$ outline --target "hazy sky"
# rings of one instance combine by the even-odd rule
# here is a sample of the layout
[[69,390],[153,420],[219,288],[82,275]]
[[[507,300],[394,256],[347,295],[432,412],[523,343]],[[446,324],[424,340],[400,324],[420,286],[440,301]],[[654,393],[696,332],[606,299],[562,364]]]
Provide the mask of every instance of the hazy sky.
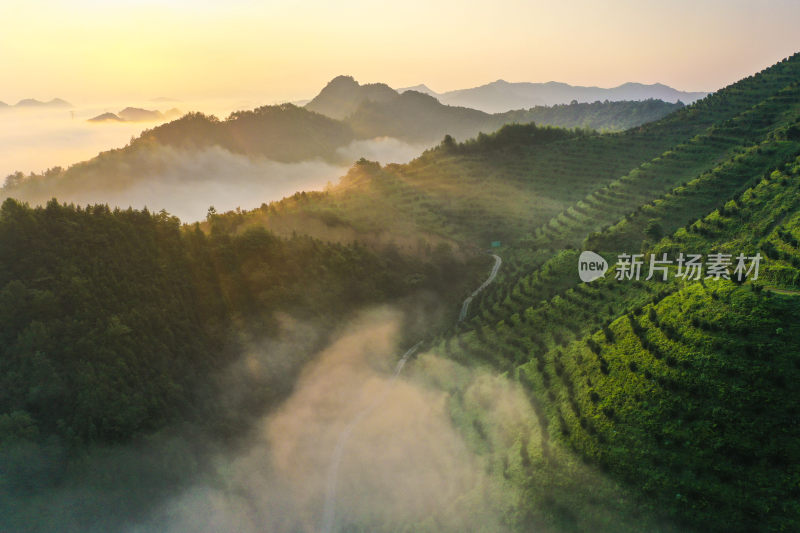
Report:
[[413,0],[389,3],[353,0],[305,1],[190,0],[167,2],[140,0],[0,1],[0,101],[13,102],[26,97],[47,99],[58,96],[85,106],[88,100],[168,96],[176,98],[235,96],[260,99],[264,103],[310,97],[336,74],[350,74],[363,82],[382,81],[396,87],[425,83],[437,91],[474,86],[501,78],[511,81],[563,81],[568,83],[613,86],[627,81],[662,82],[684,90],[713,90],[767,66],[800,49],[800,3],[796,0],[751,1],[731,0],[606,0],[601,2],[571,0],[531,1],[495,0],[486,2]]

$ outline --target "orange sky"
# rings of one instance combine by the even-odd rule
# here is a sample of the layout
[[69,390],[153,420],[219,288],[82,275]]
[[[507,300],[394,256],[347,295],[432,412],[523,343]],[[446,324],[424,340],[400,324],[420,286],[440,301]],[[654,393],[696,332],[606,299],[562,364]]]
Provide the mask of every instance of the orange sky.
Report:
[[383,81],[395,87],[425,83],[438,92],[478,85],[501,78],[511,81],[562,81],[575,84],[613,86],[628,81],[661,82],[683,90],[714,90],[800,50],[800,2],[787,0],[744,2],[739,0],[691,1],[526,1],[498,0],[491,2],[409,0],[392,4],[349,0],[326,2],[207,0],[163,2],[135,0],[93,1],[4,1],[0,2],[0,100],[11,104],[24,97],[45,99],[61,97],[81,105],[101,99],[172,97],[177,98],[237,97],[256,98],[266,103],[311,97],[335,74],[350,74],[363,82]]

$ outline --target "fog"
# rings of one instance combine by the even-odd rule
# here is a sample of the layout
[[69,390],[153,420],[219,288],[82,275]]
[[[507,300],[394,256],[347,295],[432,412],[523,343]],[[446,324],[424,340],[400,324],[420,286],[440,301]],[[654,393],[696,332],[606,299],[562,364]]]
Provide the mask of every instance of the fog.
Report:
[[[285,163],[235,154],[218,147],[194,151],[180,150],[166,147],[147,154],[153,160],[144,162],[144,166],[151,169],[129,187],[119,191],[99,191],[87,190],[63,196],[63,200],[79,203],[106,203],[119,206],[147,207],[153,210],[165,209],[185,222],[204,219],[209,206],[213,205],[219,213],[235,209],[251,209],[272,201],[279,200],[300,191],[322,190],[328,183],[335,183],[347,172],[348,166],[339,166],[317,160],[294,163]],[[362,157],[385,164],[408,162],[424,150],[395,139],[382,138],[373,140],[355,141],[338,152],[354,161]]]
[[[501,531],[498,512],[503,506],[493,482],[485,475],[481,462],[469,449],[450,421],[446,393],[401,379],[392,381],[392,368],[397,361],[399,316],[387,310],[379,310],[359,320],[303,370],[294,392],[276,412],[259,422],[250,446],[236,456],[218,456],[212,471],[194,486],[164,504],[145,522],[129,528],[129,532],[160,531],[256,532],[320,531],[326,483],[337,442],[349,425],[353,430],[344,448],[338,474],[334,531],[350,527],[373,531],[407,529],[417,531]],[[351,422],[365,412],[354,427]]]
[[[611,480],[547,438],[525,393],[515,381],[484,368],[464,365],[425,351],[410,359],[397,379],[393,379],[399,355],[407,348],[401,340],[406,317],[391,308],[368,309],[319,348],[320,333],[315,327],[282,316],[283,331],[277,338],[253,341],[221,378],[221,394],[214,399],[218,411],[207,428],[182,424],[130,444],[93,449],[65,464],[63,451],[54,443],[0,454],[0,529],[12,531],[218,533],[360,531],[501,532],[510,528],[547,533],[626,530],[673,531],[671,527],[649,522],[633,499]],[[271,396],[273,389],[294,382],[293,388],[275,408],[265,414],[254,407],[254,396]],[[239,437],[222,441],[214,429],[235,421],[248,421]],[[331,524],[324,521],[327,498],[332,498]],[[333,471],[335,491],[330,490]]]
[[292,163],[281,163],[262,158],[252,158],[215,147],[192,151],[162,146],[138,155],[133,167],[121,167],[112,175],[105,174],[96,178],[122,182],[122,187],[110,186],[104,189],[102,184],[84,187],[55,188],[49,195],[57,197],[60,201],[81,204],[106,203],[112,206],[141,208],[146,207],[153,211],[165,209],[186,223],[205,219],[209,206],[213,205],[219,213],[237,208],[250,209],[302,190],[320,190],[346,172],[346,168],[319,161]]
[[377,161],[382,164],[393,163],[405,163],[410,161],[422,153],[429,146],[421,144],[412,145],[391,137],[382,137],[377,139],[355,141],[346,147],[341,148],[337,152],[343,156],[354,161],[362,157],[372,161]]
[[[35,204],[42,204],[55,196],[59,201],[79,204],[104,203],[123,208],[149,208],[152,212],[165,209],[186,223],[204,219],[210,205],[220,212],[238,208],[251,209],[302,190],[320,190],[346,173],[349,163],[363,157],[383,163],[404,163],[421,153],[425,147],[410,145],[391,138],[354,141],[338,151],[346,165],[338,165],[318,160],[295,163],[281,163],[262,158],[235,154],[216,146],[197,150],[158,146],[70,171],[64,179],[54,176],[7,191],[8,195]],[[69,110],[45,108],[34,110],[7,110],[0,112],[0,160],[7,175],[17,170],[39,172],[55,165],[64,166],[93,157],[101,150],[125,146],[131,137],[159,123],[88,123],[84,117],[101,110],[96,109],[76,111],[74,120]],[[149,108],[179,106],[180,102],[149,102]],[[217,102],[212,105],[223,109],[225,104]],[[228,108],[239,107],[229,102]]]
[[89,159],[101,151],[123,146],[128,143],[132,136],[138,136],[141,131],[158,123],[135,123],[113,122],[98,124],[87,122],[86,119],[102,112],[90,116],[86,113],[75,112],[74,119],[69,108],[38,108],[34,109],[0,109],[0,179],[16,171],[28,172],[39,172],[55,166],[65,167],[77,162]]
[[[414,357],[394,380],[397,358],[407,348],[398,346],[403,320],[398,312],[384,308],[367,311],[305,366],[292,393],[279,408],[258,421],[246,446],[219,453],[192,483],[125,528],[126,533],[161,531],[170,533],[211,532],[220,533],[364,531],[464,532],[503,532],[513,528],[544,533],[623,530],[676,531],[670,524],[653,523],[619,485],[543,435],[539,421],[523,389],[515,382],[481,367],[466,366],[425,351]],[[260,376],[262,359],[252,353],[243,368]]]

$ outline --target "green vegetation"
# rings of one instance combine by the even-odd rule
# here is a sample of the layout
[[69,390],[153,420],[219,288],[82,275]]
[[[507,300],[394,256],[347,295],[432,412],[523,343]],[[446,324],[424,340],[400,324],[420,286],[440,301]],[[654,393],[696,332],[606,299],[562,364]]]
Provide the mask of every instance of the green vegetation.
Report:
[[273,160],[285,162],[296,162],[320,157],[330,160],[338,160],[336,150],[354,140],[355,136],[346,124],[290,104],[263,106],[250,111],[235,111],[224,121],[198,113],[190,113],[179,119],[144,132],[129,145],[134,151],[140,146],[156,145],[194,149],[218,145],[234,153],[266,157]]
[[[560,225],[536,234],[534,242],[551,243],[553,238],[589,236],[588,246],[605,253],[611,264],[621,251],[665,254],[717,252],[765,256],[758,281],[741,286],[729,281],[668,282],[616,281],[610,276],[590,284],[580,284],[575,274],[577,252],[564,251],[547,260],[532,262],[521,254],[516,267],[493,290],[473,303],[473,318],[451,338],[444,337],[435,344],[438,353],[466,362],[489,365],[515,376],[529,393],[552,447],[572,450],[606,474],[635,490],[639,508],[682,530],[717,531],[794,530],[800,523],[796,494],[800,472],[792,466],[800,450],[794,415],[798,404],[789,384],[799,376],[796,286],[800,263],[796,246],[800,216],[800,161],[792,132],[800,114],[797,96],[785,97],[798,87],[795,80],[738,119],[765,127],[740,129],[748,135],[734,136],[737,119],[711,129],[709,141],[694,137],[710,153],[713,146],[742,144],[703,170],[693,169],[695,177],[655,198],[659,182],[627,177],[614,183],[619,194],[602,196],[603,207],[620,221],[587,235],[593,225]],[[549,522],[561,530],[580,530],[572,519],[550,515]],[[532,471],[520,485],[539,488],[548,479]],[[544,520],[553,510],[531,504],[526,511]],[[662,175],[681,180],[683,165],[676,165]],[[775,67],[779,72],[799,61],[796,57]],[[655,168],[667,166],[663,156],[651,163]],[[509,460],[516,452],[513,447],[505,451]],[[673,233],[662,240],[659,233]]]
[[547,107],[543,106],[494,114],[490,114],[467,108],[441,105],[434,97],[414,91],[407,91],[392,98],[385,98],[378,101],[364,100],[346,120],[359,137],[391,136],[410,142],[433,142],[447,134],[460,139],[468,139],[482,132],[491,132],[507,124],[523,124],[534,123],[538,125],[610,131],[622,131],[663,117],[669,113],[681,108],[683,104],[667,103],[659,100],[581,103]]
[[[407,165],[386,165],[360,160],[338,184],[318,193],[301,193],[248,212],[210,213],[204,224],[185,228],[167,214],[49,205],[35,210],[8,200],[0,212],[0,385],[0,439],[40,442],[51,435],[74,443],[119,442],[178,420],[213,414],[214,376],[243,342],[261,333],[281,335],[281,314],[320,324],[323,332],[332,331],[347,314],[368,303],[406,300],[423,291],[453,309],[446,314],[428,301],[426,314],[439,317],[427,331],[426,348],[454,365],[436,374],[427,355],[420,356],[412,378],[441,392],[453,423],[494,482],[516,495],[502,517],[510,529],[572,531],[790,531],[800,529],[797,403],[791,384],[800,377],[800,298],[800,54],[655,121],[617,133],[513,124],[461,143],[451,136]],[[759,280],[615,281],[614,260],[622,253],[760,253],[763,258]],[[362,133],[410,105],[435,108],[430,98],[414,92],[395,97],[378,87],[382,99],[357,102],[350,117]],[[455,324],[455,305],[488,262],[482,251],[496,240],[505,264],[495,283],[473,300],[467,320]],[[526,420],[512,424],[498,422],[496,397],[472,394],[480,372],[504,392],[519,386],[526,400]],[[198,131],[259,131],[260,115],[310,113],[287,106],[241,114],[221,123],[193,114]],[[588,285],[580,283],[575,271],[579,246],[597,251],[609,260],[612,272]],[[307,124],[320,126],[321,144],[342,123],[315,114]],[[196,131],[188,122],[149,133],[124,150],[135,150],[181,126]],[[392,123],[396,134],[429,124],[414,119]],[[567,111],[602,115],[603,108],[588,104]]]
[[[681,251],[755,254],[775,249],[760,271],[759,281],[740,286],[730,281],[665,282],[617,281],[611,277],[586,285],[573,282],[576,253],[564,253],[515,285],[507,299],[498,303],[478,302],[474,325],[453,338],[440,341],[437,351],[463,361],[482,361],[515,375],[530,393],[542,422],[555,442],[582,455],[601,470],[635,488],[650,516],[661,516],[684,529],[711,531],[792,530],[800,520],[796,494],[800,472],[796,468],[798,429],[793,421],[798,404],[789,384],[800,377],[800,334],[794,321],[800,302],[792,291],[763,291],[763,283],[796,284],[800,254],[791,244],[800,222],[800,159],[795,159],[729,201],[722,218],[717,210],[644,251],[675,256]],[[530,474],[534,487],[545,483],[538,475]],[[571,276],[558,276],[561,265]]]
[[642,101],[597,101],[590,103],[581,103],[575,102],[550,106],[536,106],[526,110],[509,111],[498,116],[508,117],[508,122],[524,123],[531,122],[541,125],[546,125],[567,128],[581,128],[602,131],[623,131],[658,119],[685,106],[681,103],[670,103],[659,100],[650,99]]
[[[178,220],[168,215],[93,206],[82,209],[51,202],[44,208],[32,209],[8,199],[0,210],[0,340],[0,442],[20,438],[38,441],[55,435],[71,444],[125,441],[138,434],[157,429],[179,417],[197,419],[213,411],[214,377],[237,356],[248,336],[280,336],[279,312],[309,324],[323,334],[364,304],[384,302],[426,291],[443,297],[462,290],[464,264],[444,253],[411,260],[389,250],[379,254],[359,245],[327,244],[302,235],[283,240],[258,227],[235,236],[214,230],[208,237],[196,227],[180,228]],[[264,397],[274,400],[287,390],[290,383],[280,375]],[[304,355],[300,350],[288,367],[302,364]]]

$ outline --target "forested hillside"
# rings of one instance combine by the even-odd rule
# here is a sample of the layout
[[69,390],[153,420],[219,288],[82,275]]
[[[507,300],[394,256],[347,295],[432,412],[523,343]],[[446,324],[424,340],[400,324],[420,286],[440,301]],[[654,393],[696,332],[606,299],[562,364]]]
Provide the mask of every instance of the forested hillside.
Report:
[[[111,210],[104,206],[77,208],[52,201],[44,208],[33,209],[7,199],[0,210],[0,311],[3,317],[0,334],[0,442],[17,439],[41,440],[56,436],[74,445],[96,442],[121,442],[181,418],[198,419],[214,410],[214,378],[239,354],[248,336],[265,338],[281,336],[280,313],[313,326],[322,335],[364,304],[385,302],[425,292],[446,298],[463,283],[464,263],[446,252],[405,258],[385,248],[377,252],[358,245],[327,244],[305,236],[281,239],[258,227],[236,236],[212,228],[210,237],[194,227],[181,228],[178,220],[163,213]],[[275,399],[290,385],[289,375],[278,375],[268,398]],[[305,357],[300,349],[286,367],[299,367]]]
[[597,130],[621,131],[661,118],[671,112],[681,108],[682,104],[667,103],[659,100],[581,103],[574,103],[549,107],[541,106],[490,115],[470,108],[443,105],[432,96],[414,91],[407,91],[395,97],[378,101],[364,100],[346,120],[359,137],[391,136],[411,142],[435,142],[447,134],[463,141],[479,134],[492,132],[506,124],[523,124],[534,123],[541,126],[551,126]]

